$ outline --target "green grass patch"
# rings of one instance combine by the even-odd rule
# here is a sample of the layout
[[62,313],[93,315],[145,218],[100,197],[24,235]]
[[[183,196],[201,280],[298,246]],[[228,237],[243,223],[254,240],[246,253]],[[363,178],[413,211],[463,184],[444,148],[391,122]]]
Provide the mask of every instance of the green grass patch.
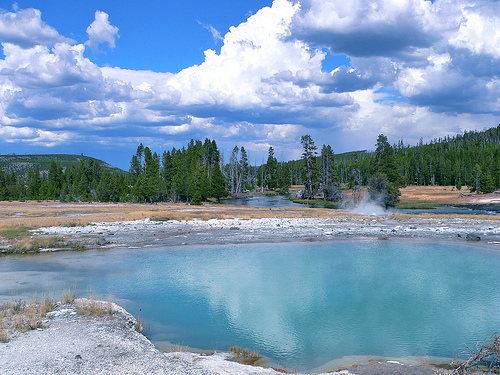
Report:
[[449,205],[445,204],[442,204],[434,202],[427,202],[421,201],[423,202],[399,202],[396,206],[396,208],[401,209],[434,209],[438,207],[447,206]]
[[299,198],[297,197],[292,197],[292,196],[288,198],[295,203],[304,204],[309,206],[310,207],[322,207],[330,209],[339,209],[341,205],[341,202],[336,202],[326,201],[318,199],[312,199],[308,200]]
[[20,227],[16,227],[4,229],[0,230],[0,237],[2,237],[13,240],[14,239],[22,237],[30,236],[31,235],[30,230],[34,228],[22,226]]

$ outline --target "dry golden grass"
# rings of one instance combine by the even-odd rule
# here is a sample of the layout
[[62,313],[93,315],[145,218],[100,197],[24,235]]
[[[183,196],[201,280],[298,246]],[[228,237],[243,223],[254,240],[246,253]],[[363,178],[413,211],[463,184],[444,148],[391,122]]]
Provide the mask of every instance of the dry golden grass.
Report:
[[63,291],[61,299],[61,302],[63,305],[68,304],[73,304],[74,302],[77,298],[77,296],[75,288],[71,288],[73,289],[67,289]]
[[54,297],[44,296],[40,302],[36,294],[35,294],[31,303],[27,303],[26,301],[19,300],[13,303],[11,302],[4,303],[0,308],[0,342],[9,342],[9,334],[15,332],[13,331],[24,332],[39,328],[43,328],[43,320],[47,315],[47,313],[52,311],[55,307],[55,302]]
[[461,194],[467,194],[470,192],[465,185],[461,190],[457,190],[454,186],[409,186],[404,188],[400,189],[401,193],[400,200],[402,203],[413,202],[431,202],[441,204],[461,204],[472,203],[472,197],[460,196]]
[[106,301],[97,300],[92,294],[89,298],[76,300],[75,304],[76,310],[79,315],[90,316],[98,316],[109,315],[113,313],[112,303],[110,300]]

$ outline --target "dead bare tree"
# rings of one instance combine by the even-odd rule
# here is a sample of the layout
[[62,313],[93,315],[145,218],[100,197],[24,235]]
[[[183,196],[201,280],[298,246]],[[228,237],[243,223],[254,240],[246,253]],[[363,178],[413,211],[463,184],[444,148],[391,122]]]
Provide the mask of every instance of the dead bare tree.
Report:
[[500,367],[500,334],[495,334],[492,342],[485,342],[479,345],[478,350],[470,355],[469,358],[453,371],[451,375],[465,375],[468,368],[479,365],[481,362],[485,361],[490,369],[494,367]]

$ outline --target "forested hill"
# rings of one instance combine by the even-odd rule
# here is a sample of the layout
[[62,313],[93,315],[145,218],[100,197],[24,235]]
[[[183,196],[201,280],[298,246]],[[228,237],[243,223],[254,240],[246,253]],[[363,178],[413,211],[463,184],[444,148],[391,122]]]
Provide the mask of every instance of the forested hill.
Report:
[[[390,152],[394,156],[394,168],[398,176],[395,181],[399,186],[410,185],[416,185],[467,186],[471,189],[480,192],[488,193],[500,188],[500,125],[481,131],[471,131],[456,135],[443,138],[437,138],[425,145],[422,140],[415,146],[405,145],[402,140],[392,146]],[[353,170],[358,171],[362,185],[368,185],[371,177],[377,169],[377,152],[360,152],[335,155],[335,165],[339,182],[343,184],[349,184]]]
[[353,197],[357,196],[361,186],[368,186],[370,191],[383,195],[386,206],[397,204],[399,188],[406,185],[455,185],[459,189],[463,186],[480,193],[489,193],[500,188],[500,125],[483,131],[472,131],[450,137],[435,139],[427,144],[421,141],[415,146],[406,145],[401,141],[393,145],[389,144],[387,135],[380,134],[374,142],[375,151],[361,151],[338,154],[328,145],[316,146],[310,135],[301,136],[303,151],[301,160],[277,161],[273,147],[269,147],[267,162],[259,166],[249,164],[250,157],[244,147],[234,147],[226,163],[214,140],[191,140],[186,147],[156,153],[141,144],[131,159],[129,172],[125,172],[102,161],[90,157],[70,155],[0,155],[0,200],[11,199],[43,199],[151,202],[164,201],[185,201],[198,204],[209,199],[221,199],[228,195],[235,197],[247,191],[266,190],[286,193],[292,185],[304,185],[303,196],[309,199],[321,198],[336,201],[344,198],[340,191],[346,187],[353,190]]
[[403,146],[402,142],[394,146],[396,157],[403,179],[404,184],[421,185],[466,185],[475,190],[487,193],[500,188],[500,125],[483,131],[472,131],[451,137],[435,139],[428,144],[421,142],[414,147]]
[[58,154],[46,154],[18,155],[11,154],[7,155],[0,155],[0,169],[7,174],[14,172],[16,177],[26,177],[30,169],[34,171],[37,167],[42,175],[48,175],[51,163],[54,161],[64,170],[72,166],[77,167],[82,161],[86,162],[91,160],[105,170],[108,170],[113,173],[126,174],[126,172],[107,163],[101,160],[86,156],[80,155]]

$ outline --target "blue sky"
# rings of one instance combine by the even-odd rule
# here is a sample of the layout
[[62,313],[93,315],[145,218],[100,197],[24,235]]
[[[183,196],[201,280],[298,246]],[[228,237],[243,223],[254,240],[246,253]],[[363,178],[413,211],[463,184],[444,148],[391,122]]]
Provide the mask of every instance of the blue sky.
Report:
[[41,10],[43,20],[63,35],[74,39],[79,43],[84,43],[88,37],[85,29],[94,21],[95,10],[99,10],[108,14],[110,23],[118,27],[120,37],[116,42],[116,47],[111,51],[104,47],[100,54],[88,51],[85,55],[99,65],[108,65],[137,70],[152,70],[158,72],[176,72],[195,64],[201,64],[204,59],[203,51],[212,48],[220,49],[222,44],[220,40],[215,43],[211,33],[203,25],[213,27],[221,33],[226,33],[231,26],[240,24],[262,7],[271,5],[273,1],[249,0],[232,1],[228,0],[211,2],[194,0],[178,1],[150,1],[140,2],[128,0],[118,1],[109,0],[71,1],[53,0],[49,1],[18,1],[18,6],[24,8],[36,8]]
[[234,145],[245,146],[253,162],[261,163],[271,145],[280,159],[300,158],[300,135],[310,134],[319,146],[330,143],[336,153],[362,149],[373,149],[378,134],[385,133],[390,141],[414,144],[421,138],[425,140],[495,126],[500,123],[500,1],[352,0],[196,1],[81,1],[39,0],[0,3],[0,153],[82,153],[102,159],[127,170],[130,159],[140,142],[158,152],[186,145],[190,139],[214,138],[227,158]]

